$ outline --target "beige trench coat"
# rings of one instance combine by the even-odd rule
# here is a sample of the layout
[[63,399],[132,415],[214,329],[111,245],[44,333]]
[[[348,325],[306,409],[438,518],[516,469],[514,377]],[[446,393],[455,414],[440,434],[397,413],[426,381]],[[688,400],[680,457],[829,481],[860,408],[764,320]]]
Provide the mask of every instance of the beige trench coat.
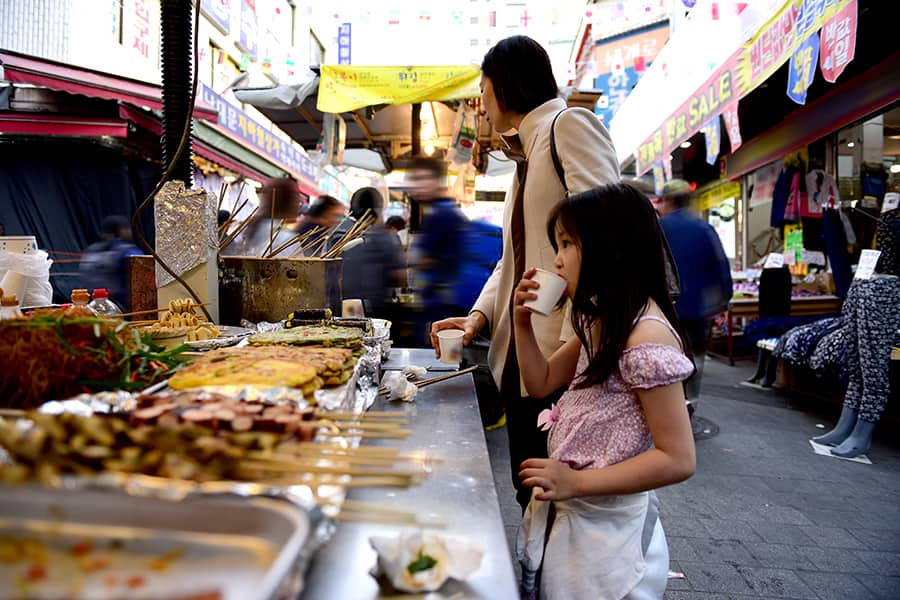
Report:
[[[530,111],[519,124],[519,135],[528,164],[524,195],[525,268],[537,267],[554,271],[555,253],[546,232],[547,220],[552,209],[566,194],[553,166],[550,150],[550,127],[554,117],[567,106],[563,99],[553,99]],[[555,123],[556,148],[564,170],[570,194],[576,194],[600,185],[619,181],[619,172],[616,157],[609,134],[594,114],[582,107],[567,110]],[[499,387],[511,336],[510,301],[515,286],[513,248],[510,232],[513,202],[516,196],[518,184],[515,178],[507,194],[504,215],[502,256],[472,309],[485,314],[491,329],[491,343],[488,358],[494,380]],[[574,334],[565,316],[568,308],[558,310],[548,316],[533,315],[533,326],[540,349],[547,358]],[[526,395],[524,384],[520,382],[522,396]]]

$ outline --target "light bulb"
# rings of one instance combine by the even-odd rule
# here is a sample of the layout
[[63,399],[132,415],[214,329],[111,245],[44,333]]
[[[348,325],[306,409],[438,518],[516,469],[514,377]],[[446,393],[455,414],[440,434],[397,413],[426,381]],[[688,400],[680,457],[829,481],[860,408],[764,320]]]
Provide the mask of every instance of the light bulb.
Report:
[[690,141],[686,141],[680,144],[680,148],[685,149],[690,148],[692,144],[691,143]]
[[856,147],[855,146],[855,142],[851,141],[847,143],[847,147],[850,148]]
[[898,164],[893,164],[889,169],[891,173],[900,173],[900,163],[896,163]]
[[435,151],[435,148],[433,144],[429,143],[427,143],[424,147],[424,153],[429,156],[433,155]]

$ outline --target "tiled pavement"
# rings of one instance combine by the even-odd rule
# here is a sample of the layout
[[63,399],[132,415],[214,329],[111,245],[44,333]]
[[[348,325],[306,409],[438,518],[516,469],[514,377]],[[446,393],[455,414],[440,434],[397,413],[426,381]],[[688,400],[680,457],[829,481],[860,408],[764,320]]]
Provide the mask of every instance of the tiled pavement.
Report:
[[[685,483],[660,490],[661,514],[669,543],[672,571],[683,573],[685,579],[669,579],[667,600],[702,600],[776,598],[837,600],[900,599],[900,447],[897,424],[882,424],[876,434],[871,466],[814,455],[807,439],[823,431],[817,424],[830,428],[840,408],[792,398],[775,391],[762,391],[736,384],[753,370],[749,363],[730,368],[719,361],[707,361],[698,416],[714,424],[708,431],[718,434],[697,441],[698,468],[694,477]],[[507,535],[512,549],[520,513],[510,483],[506,431],[502,429],[486,433]]]

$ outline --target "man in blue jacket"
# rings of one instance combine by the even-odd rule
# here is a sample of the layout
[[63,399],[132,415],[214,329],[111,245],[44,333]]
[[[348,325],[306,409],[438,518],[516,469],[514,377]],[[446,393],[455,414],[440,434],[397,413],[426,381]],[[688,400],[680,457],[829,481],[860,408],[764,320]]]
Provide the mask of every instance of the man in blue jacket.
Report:
[[733,292],[730,265],[718,236],[712,226],[692,213],[690,208],[691,188],[687,182],[675,179],[665,184],[662,195],[656,202],[657,209],[661,216],[660,223],[670,247],[680,277],[681,293],[675,305],[679,318],[692,346],[697,371],[687,384],[687,395],[689,400],[696,400],[699,396],[707,339],[713,317],[726,309]]

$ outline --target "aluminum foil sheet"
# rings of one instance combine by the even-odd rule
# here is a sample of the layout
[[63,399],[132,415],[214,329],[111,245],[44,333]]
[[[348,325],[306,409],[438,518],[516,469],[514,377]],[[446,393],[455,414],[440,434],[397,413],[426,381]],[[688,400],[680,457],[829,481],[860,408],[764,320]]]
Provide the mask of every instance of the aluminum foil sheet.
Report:
[[[174,272],[181,275],[207,261],[209,256],[214,255],[218,247],[216,231],[216,197],[204,189],[186,190],[182,181],[171,181],[165,184],[155,199],[156,244],[157,252],[162,259]],[[157,263],[156,268],[157,287],[161,287],[175,280]]]
[[41,405],[37,411],[47,414],[55,414],[70,413],[86,417],[95,414],[111,414],[131,411],[136,408],[135,396],[132,392],[120,391],[109,392],[99,392],[91,394],[85,393],[66,400],[48,402]]

